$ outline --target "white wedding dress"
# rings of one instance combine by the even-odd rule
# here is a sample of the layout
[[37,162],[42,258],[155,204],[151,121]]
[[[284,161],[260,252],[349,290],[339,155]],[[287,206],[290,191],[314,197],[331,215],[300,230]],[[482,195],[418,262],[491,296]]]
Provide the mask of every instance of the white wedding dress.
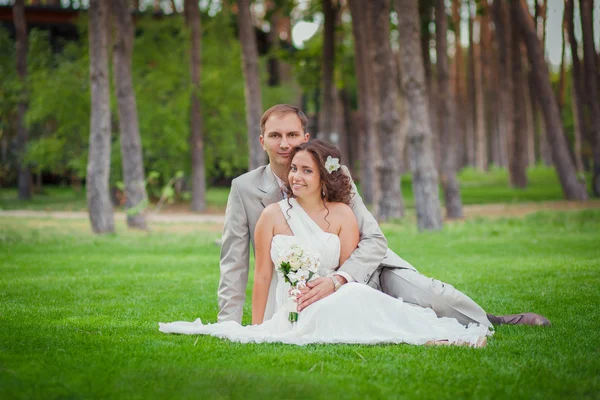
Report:
[[[244,326],[232,321],[204,325],[200,319],[192,322],[159,323],[159,330],[165,333],[200,334],[215,336],[243,343],[278,342],[299,345],[315,343],[341,343],[364,344],[395,343],[424,344],[429,341],[444,341],[475,345],[481,337],[491,334],[487,327],[473,324],[466,328],[453,318],[438,318],[432,309],[413,306],[376,290],[364,284],[354,283],[345,284],[336,292],[316,302],[300,312],[297,324],[288,321],[289,310],[284,307],[290,287],[283,279],[282,275],[274,269],[272,282],[263,324]],[[277,235],[273,238],[271,248],[271,259],[275,260],[294,243],[299,243],[320,255],[321,275],[331,275],[339,265],[340,243],[337,235],[325,232],[311,219],[294,199],[290,199],[291,209],[286,199],[278,202],[295,236]]]

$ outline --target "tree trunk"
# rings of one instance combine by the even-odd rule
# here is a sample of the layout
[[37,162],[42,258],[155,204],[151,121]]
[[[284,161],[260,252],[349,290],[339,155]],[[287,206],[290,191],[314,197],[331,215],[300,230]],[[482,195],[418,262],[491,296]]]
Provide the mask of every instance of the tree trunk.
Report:
[[574,116],[574,120],[576,120],[576,131],[578,131],[582,142],[587,139],[589,142],[589,129],[585,115],[585,109],[586,99],[584,86],[583,67],[580,62],[578,50],[579,46],[574,33],[574,0],[565,0],[565,14],[566,32],[568,37],[571,54],[572,66],[571,64],[573,93],[575,97],[573,102]]
[[381,160],[376,163],[376,169],[379,189],[374,194],[374,214],[379,221],[386,221],[390,219],[403,217],[404,207],[400,184],[400,162],[402,155],[396,144],[402,139],[401,124],[399,113],[399,100],[396,82],[397,81],[394,57],[391,49],[389,23],[390,0],[371,0],[368,4],[366,12],[368,16],[373,36],[370,49],[370,61],[372,65],[373,77],[377,77],[374,87],[375,99],[375,132],[378,144],[377,150]]
[[486,122],[486,126],[483,147],[483,151],[485,155],[485,170],[488,170],[491,163],[498,165],[499,158],[496,150],[497,146],[497,112],[496,97],[494,91],[494,74],[496,67],[494,60],[494,51],[492,47],[492,41],[490,13],[487,1],[481,2],[482,15],[480,19],[480,43],[482,63],[482,80],[483,94],[484,116]]
[[471,166],[475,166],[476,161],[475,148],[475,115],[476,100],[475,69],[475,45],[473,35],[473,17],[471,9],[472,7],[472,0],[467,0],[469,13],[468,26],[469,45],[468,54],[468,77],[467,81],[468,87],[468,97],[467,106],[468,110],[466,113],[467,120],[465,145],[466,149],[466,155],[467,165]]
[[16,0],[13,7],[13,18],[16,34],[16,61],[17,72],[21,89],[21,98],[17,107],[17,148],[18,160],[17,164],[18,174],[18,196],[19,200],[30,200],[32,195],[31,173],[28,167],[23,160],[28,140],[28,131],[25,122],[25,117],[28,107],[28,102],[25,88],[27,77],[28,32],[25,17],[25,0]]
[[373,204],[377,183],[375,176],[375,134],[373,126],[375,119],[373,105],[375,100],[371,83],[373,75],[369,61],[369,47],[371,32],[369,28],[369,22],[365,14],[362,4],[359,0],[348,0],[352,16],[352,20],[355,56],[355,67],[357,72],[359,109],[361,114],[360,137],[360,181],[363,200],[366,204]]
[[[418,2],[421,34],[421,45],[424,69],[426,85],[427,85],[428,107],[429,110],[434,110],[438,108],[435,105],[434,87],[433,86],[434,81],[432,78],[432,66],[430,54],[431,42],[432,37],[429,28],[429,26],[433,19],[433,3],[430,1],[425,1],[423,2]],[[437,117],[435,112],[430,112],[429,117],[432,134],[434,136],[437,132]],[[436,144],[439,148],[439,141],[434,138],[434,155],[436,162],[436,170],[439,163],[439,151],[436,150]],[[395,10],[399,14],[402,10]]]
[[267,60],[268,80],[268,85],[272,87],[275,86],[279,86],[281,82],[280,66],[280,62],[276,55],[276,54],[280,47],[279,44],[279,34],[278,27],[280,16],[280,12],[277,8],[277,5],[273,2],[267,3],[268,11],[271,15],[269,20],[270,30],[267,35],[267,38],[269,46],[269,56]]
[[512,100],[513,86],[511,44],[511,23],[506,3],[500,0],[494,0],[492,7],[492,18],[493,16],[498,45],[499,97],[499,137],[502,166],[508,166],[508,140],[513,137],[513,123]]
[[184,7],[186,22],[191,34],[190,65],[190,71],[192,90],[191,96],[190,125],[190,146],[192,166],[192,187],[191,210],[201,212],[205,210],[206,206],[205,196],[206,194],[206,184],[204,160],[204,147],[202,127],[202,117],[200,99],[201,85],[201,23],[199,7],[197,1],[193,0],[185,0]]
[[8,161],[8,156],[9,144],[8,137],[4,133],[1,137],[0,146],[0,162],[5,165]]
[[[433,147],[436,170],[439,171],[441,154],[438,133],[438,120],[436,112],[431,112],[431,110],[437,110],[436,94],[437,92],[437,81],[433,78],[431,56],[431,51],[432,35],[429,28],[434,19],[434,5],[432,1],[420,1],[418,4],[420,23],[421,35],[421,45],[428,100],[429,118],[432,135]],[[402,10],[395,10],[399,14]]]
[[146,221],[144,212],[147,207],[148,199],[146,192],[141,140],[138,123],[136,100],[132,79],[131,68],[131,61],[134,36],[133,23],[127,0],[112,0],[111,4],[116,28],[116,37],[113,52],[114,81],[118,106],[120,136],[124,183],[125,187],[127,223],[130,228],[147,229]]
[[594,165],[592,183],[593,192],[595,196],[600,196],[600,94],[598,88],[598,68],[595,49],[593,31],[593,0],[580,0],[580,13],[581,19],[584,62],[584,80],[586,83],[589,112],[591,123],[591,133],[593,148],[593,155]]
[[[539,152],[540,160],[546,165],[552,165],[551,151],[550,148],[543,119],[540,112],[539,115]],[[559,110],[562,114],[562,110],[564,102],[564,83],[565,67],[564,63],[565,53],[565,43],[566,39],[564,36],[564,21],[563,23],[563,30],[561,52],[560,81],[562,82],[559,91]],[[544,0],[541,15],[542,22],[541,35],[542,42],[545,46],[546,40],[547,12],[547,0]]]
[[476,117],[475,136],[475,150],[476,168],[481,171],[487,171],[488,162],[487,145],[487,136],[485,115],[484,78],[484,66],[485,61],[482,46],[481,36],[482,18],[478,16],[477,20],[480,33],[480,40],[478,44],[474,44],[474,70],[475,74],[474,78],[475,88],[475,113]]
[[340,128],[340,142],[339,147],[343,162],[343,163],[347,165],[351,172],[354,172],[355,160],[352,149],[352,133],[353,127],[352,123],[351,108],[347,89],[343,88],[338,91],[338,121],[337,123]]
[[255,31],[252,22],[252,18],[250,10],[250,0],[238,0],[238,27],[242,51],[242,64],[245,81],[245,91],[246,119],[248,134],[249,162],[249,169],[253,170],[266,163],[265,154],[259,141],[260,131],[260,120],[262,113],[262,103],[258,55]]
[[578,181],[574,165],[570,157],[567,143],[559,113],[557,103],[550,84],[548,68],[544,58],[540,41],[536,33],[534,25],[525,0],[513,1],[513,8],[522,32],[530,62],[535,72],[534,76],[536,85],[539,91],[542,112],[544,113],[549,142],[552,149],[552,158],[560,180],[563,191],[567,199],[574,200],[584,200],[588,198],[585,186]]
[[324,16],[323,43],[323,51],[321,81],[321,90],[322,98],[319,122],[319,131],[317,135],[320,139],[330,142],[337,146],[338,142],[334,134],[337,130],[335,122],[336,120],[336,89],[334,79],[335,53],[335,41],[336,19],[337,8],[333,5],[332,0],[322,0],[322,4]]
[[581,107],[578,103],[578,97],[576,93],[574,84],[571,86],[572,108],[572,112],[575,118],[573,118],[574,122],[574,146],[573,150],[574,154],[575,162],[578,178],[583,182],[585,182],[584,170],[582,156],[582,135],[580,123],[580,119],[578,118],[577,114],[581,112]]
[[535,121],[537,113],[536,101],[537,103],[533,76],[534,72],[532,68],[530,70],[527,60],[526,50],[524,45],[520,45],[523,71],[524,75],[522,79],[524,86],[523,91],[524,95],[526,130],[527,142],[526,140],[527,163],[528,166],[535,166],[536,161],[535,152]]
[[[489,114],[491,119],[490,128],[490,164],[501,167],[504,166],[502,149],[503,145],[501,131],[501,125],[503,116],[501,114],[502,110],[500,97],[501,87],[504,83],[500,78],[501,75],[498,51],[498,44],[496,36],[490,28],[488,35],[487,49],[490,62],[490,66],[489,79],[487,83],[487,96],[489,104]],[[488,6],[487,12],[489,16],[487,25],[492,26],[491,15],[491,10]]]
[[[419,16],[421,24],[420,28],[421,30],[422,36],[421,45],[425,77],[426,85],[427,83],[428,97],[431,93],[432,71],[431,64],[430,51],[431,33],[429,29],[429,24],[432,18],[432,3],[428,1],[418,1],[419,12]],[[402,10],[396,10],[399,15]]]
[[526,172],[527,170],[528,157],[527,150],[528,139],[527,118],[527,108],[530,104],[526,101],[525,94],[525,90],[527,83],[523,66],[523,58],[522,53],[520,29],[516,14],[517,10],[517,2],[511,3],[511,51],[513,86],[512,106],[513,126],[513,135],[509,139],[509,179],[512,186],[518,188],[526,188],[528,181]]
[[447,36],[447,17],[444,2],[444,0],[435,0],[435,7],[436,33],[436,48],[438,88],[438,112],[441,148],[443,149],[442,153],[441,168],[441,178],[444,194],[446,212],[447,218],[463,218],[462,203],[459,183],[456,176],[456,146],[454,118],[453,111],[453,102],[450,94],[449,85],[448,62],[446,34]]
[[[342,82],[342,88],[338,90],[335,84],[335,77],[334,79],[334,83],[336,106],[335,108],[336,112],[334,126],[334,134],[330,135],[331,142],[336,144],[341,154],[344,163],[349,166],[350,160],[350,104],[348,104],[348,94],[346,89],[348,85],[346,81]],[[346,42],[345,31],[336,29],[336,37],[335,41],[338,43],[342,43]],[[335,25],[338,26],[341,22],[341,10],[339,1],[338,4],[338,11],[336,14],[336,21]]]
[[439,195],[439,183],[435,163],[432,141],[432,133],[429,120],[428,92],[424,69],[420,33],[419,15],[416,0],[395,0],[396,10],[403,10],[398,13],[399,21],[398,27],[401,43],[400,52],[402,67],[402,85],[406,100],[408,115],[407,141],[418,226],[419,230],[437,230],[442,228],[443,223]]
[[91,99],[90,134],[86,184],[87,200],[90,222],[94,233],[105,233],[114,232],[114,214],[109,189],[110,160],[111,156],[111,126],[108,48],[109,16],[109,4],[102,0],[91,0],[89,8],[89,48]]
[[[466,81],[466,76],[464,72],[464,67],[463,50],[461,40],[461,18],[460,11],[462,4],[461,0],[452,1],[452,18],[454,26],[455,40],[455,47],[453,67],[453,95],[456,106],[456,115],[465,115]],[[456,118],[457,145],[456,150],[457,167],[463,166],[465,158],[465,142],[466,118]]]

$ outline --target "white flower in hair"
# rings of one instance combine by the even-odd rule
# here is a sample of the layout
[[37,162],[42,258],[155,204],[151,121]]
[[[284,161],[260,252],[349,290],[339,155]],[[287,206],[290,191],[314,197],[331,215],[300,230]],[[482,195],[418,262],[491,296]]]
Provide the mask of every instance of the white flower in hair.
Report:
[[340,168],[339,159],[337,158],[333,158],[330,156],[328,156],[325,165],[326,170],[331,174],[332,172],[336,171]]

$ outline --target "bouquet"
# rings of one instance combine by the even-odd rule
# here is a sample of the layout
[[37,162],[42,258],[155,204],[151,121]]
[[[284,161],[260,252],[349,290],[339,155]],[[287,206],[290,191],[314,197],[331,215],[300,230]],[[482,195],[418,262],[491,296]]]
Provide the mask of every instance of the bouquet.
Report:
[[313,252],[298,244],[293,244],[285,251],[281,253],[278,262],[278,271],[282,273],[285,281],[291,285],[290,296],[288,303],[291,307],[288,318],[290,322],[297,322],[298,318],[297,306],[296,302],[297,296],[301,293],[300,289],[304,288],[309,281],[319,272],[320,262],[318,254]]

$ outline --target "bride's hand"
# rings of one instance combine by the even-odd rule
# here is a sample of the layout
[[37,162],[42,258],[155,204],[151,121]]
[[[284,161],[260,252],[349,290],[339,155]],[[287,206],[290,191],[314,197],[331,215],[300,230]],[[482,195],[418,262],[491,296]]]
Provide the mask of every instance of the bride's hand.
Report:
[[326,297],[334,292],[334,286],[332,280],[328,277],[321,277],[307,283],[307,288],[302,289],[302,294],[298,296],[297,300],[298,306],[298,311],[301,311],[305,308],[317,301],[325,297]]
[[[299,297],[306,294],[310,291],[310,288],[308,287],[304,287],[300,289],[297,289],[302,293],[297,297]],[[291,290],[292,290],[291,288],[287,293],[291,295]]]

